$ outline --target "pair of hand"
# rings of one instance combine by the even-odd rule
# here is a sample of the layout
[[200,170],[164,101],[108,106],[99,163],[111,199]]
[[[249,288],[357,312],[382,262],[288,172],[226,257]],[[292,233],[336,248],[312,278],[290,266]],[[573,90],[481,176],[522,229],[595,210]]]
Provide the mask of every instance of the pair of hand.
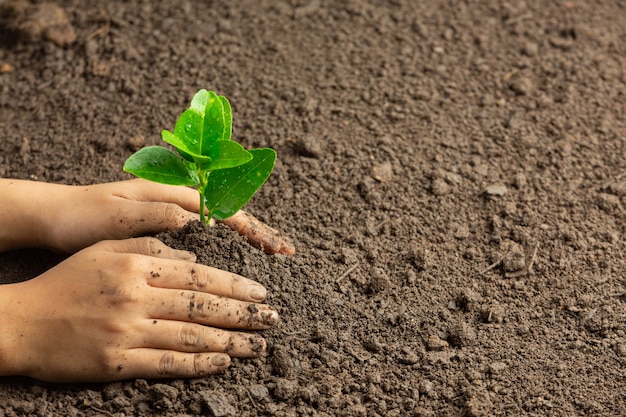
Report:
[[[0,237],[0,248],[36,245],[66,251],[74,251],[86,247],[52,269],[29,281],[0,286],[0,375],[24,375],[48,381],[107,381],[131,378],[196,377],[226,369],[232,357],[251,358],[263,354],[266,346],[263,338],[254,333],[238,331],[267,329],[279,321],[278,313],[263,302],[267,291],[260,284],[235,274],[195,263],[195,254],[170,248],[154,238],[125,239],[133,236],[175,229],[198,217],[198,196],[193,190],[136,180],[85,187],[56,185],[23,181],[0,180],[0,196],[12,195],[11,202],[17,206],[0,213],[0,223],[25,216],[32,222],[34,218],[39,231],[28,236],[6,234]],[[245,213],[241,213],[224,222],[268,252],[293,254],[294,249],[273,230]],[[20,195],[46,201],[46,219],[38,218],[31,209],[32,198],[19,211]]]

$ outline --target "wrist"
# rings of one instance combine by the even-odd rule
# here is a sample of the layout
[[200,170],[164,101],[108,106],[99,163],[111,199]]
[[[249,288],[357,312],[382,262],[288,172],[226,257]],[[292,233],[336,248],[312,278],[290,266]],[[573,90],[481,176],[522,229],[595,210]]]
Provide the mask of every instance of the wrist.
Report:
[[20,326],[19,309],[20,305],[19,296],[19,292],[15,288],[21,284],[5,284],[0,286],[0,312],[1,316],[0,331],[0,376],[7,376],[24,375],[24,370],[18,353],[24,350],[21,348],[22,338],[19,331]]
[[0,179],[0,199],[2,203],[0,207],[0,251],[22,248],[35,247],[50,247],[49,235],[54,217],[55,196],[59,194],[59,188],[68,186],[23,180]]

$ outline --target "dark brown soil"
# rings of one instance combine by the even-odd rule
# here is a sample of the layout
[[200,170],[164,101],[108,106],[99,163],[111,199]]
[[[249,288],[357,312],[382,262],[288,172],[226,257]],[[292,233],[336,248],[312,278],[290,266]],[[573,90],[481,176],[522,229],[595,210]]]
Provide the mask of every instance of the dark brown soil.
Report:
[[[266,334],[271,352],[261,360],[237,360],[225,374],[198,380],[134,381],[103,385],[57,385],[17,378],[0,379],[0,416],[190,416],[382,416],[625,415],[626,404],[626,4],[619,0],[458,2],[398,0],[180,1],[58,1],[72,28],[42,28],[6,23],[0,34],[0,176],[84,185],[128,178],[120,169],[126,157],[137,147],[160,143],[160,130],[171,127],[196,90],[207,87],[228,97],[233,105],[235,137],[247,147],[272,146],[280,153],[276,171],[247,209],[295,239],[298,253],[292,258],[264,255],[221,226],[209,232],[197,224],[160,237],[172,245],[194,250],[202,261],[257,279],[271,290],[270,301],[282,313],[282,324]],[[5,282],[31,278],[62,258],[39,250],[2,254],[0,274]]]

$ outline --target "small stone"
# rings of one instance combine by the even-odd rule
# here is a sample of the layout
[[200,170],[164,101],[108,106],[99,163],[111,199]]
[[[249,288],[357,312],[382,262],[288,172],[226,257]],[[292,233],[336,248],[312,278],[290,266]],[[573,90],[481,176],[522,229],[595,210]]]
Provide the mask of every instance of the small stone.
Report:
[[363,344],[364,348],[370,352],[374,353],[378,353],[382,351],[384,347],[381,343],[376,337],[372,337]]
[[281,377],[292,377],[301,370],[299,362],[294,355],[283,346],[277,345],[272,349],[272,356],[270,361],[274,374]]
[[446,181],[440,178],[437,178],[432,180],[430,189],[433,194],[437,196],[442,196],[447,194],[450,192],[450,188]]
[[427,349],[433,351],[440,351],[445,349],[449,347],[449,343],[438,336],[434,334],[430,336],[426,342]]
[[214,417],[221,417],[232,416],[236,415],[236,411],[223,394],[213,391],[201,393],[201,397],[203,405],[211,412]]
[[427,380],[425,380],[420,383],[419,388],[419,392],[426,395],[426,396],[433,397],[436,395],[435,392],[434,385],[431,381]]
[[503,260],[503,265],[504,271],[510,273],[524,270],[526,268],[525,255],[523,250],[521,246],[517,244],[512,244],[511,248],[505,256]]
[[608,186],[608,189],[612,194],[623,197],[626,196],[626,181],[620,181],[612,183]]
[[298,385],[297,381],[284,378],[281,378],[276,381],[275,387],[273,391],[273,396],[280,400],[288,400],[292,398],[296,395],[298,389]]
[[169,385],[165,384],[154,384],[148,389],[147,393],[148,397],[154,400],[158,400],[162,398],[166,398],[175,401],[178,397],[179,393],[177,389]]
[[140,134],[127,139],[127,145],[131,151],[136,151],[140,149],[145,146],[146,141],[144,136]]
[[369,288],[370,292],[375,293],[381,292],[386,290],[390,288],[391,284],[389,278],[385,272],[380,268],[373,268],[370,275],[370,283]]
[[505,314],[505,310],[502,306],[498,305],[491,305],[482,309],[481,316],[482,320],[486,323],[502,323],[504,319]]
[[506,186],[501,184],[494,184],[486,187],[485,192],[487,194],[493,196],[503,196],[507,194],[508,190]]
[[450,345],[457,348],[461,348],[467,346],[473,345],[475,343],[477,336],[475,329],[468,324],[463,322],[452,326],[449,330],[447,340]]
[[407,348],[403,348],[400,356],[398,359],[399,363],[406,365],[411,365],[416,364],[419,360],[419,358],[417,354],[413,351]]
[[523,75],[512,76],[509,82],[509,88],[519,96],[523,96],[531,94],[534,88],[532,81],[527,77]]
[[455,238],[460,240],[468,238],[470,236],[470,232],[469,228],[467,224],[457,224],[455,227],[454,236]]
[[269,396],[269,392],[268,388],[264,385],[260,384],[254,384],[250,386],[249,385],[248,390],[249,392],[252,397],[257,400],[262,400],[268,397]]
[[621,205],[619,197],[616,195],[605,193],[598,193],[596,200],[597,205],[603,210],[610,214],[612,214],[619,210]]
[[550,45],[558,49],[567,50],[568,50],[574,45],[574,41],[572,38],[558,37],[553,37],[549,39],[549,41]]
[[494,362],[490,364],[489,365],[489,370],[491,374],[498,374],[505,370],[508,366],[508,365],[502,362]]
[[390,182],[393,176],[393,169],[391,163],[387,162],[382,164],[375,165],[372,169],[371,173],[371,177],[380,182]]
[[316,137],[310,136],[306,136],[298,141],[296,144],[295,149],[300,155],[306,157],[319,159],[323,154],[323,149],[321,144],[321,140]]
[[522,53],[527,56],[529,57],[533,57],[534,56],[538,53],[539,47],[535,42],[528,41],[527,40],[522,47]]

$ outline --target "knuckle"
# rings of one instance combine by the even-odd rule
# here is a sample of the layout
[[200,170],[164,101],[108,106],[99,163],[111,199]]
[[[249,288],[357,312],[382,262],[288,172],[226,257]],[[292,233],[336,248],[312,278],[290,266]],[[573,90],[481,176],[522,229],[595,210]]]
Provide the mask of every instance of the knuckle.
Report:
[[204,376],[208,374],[212,373],[211,368],[208,363],[206,356],[201,354],[193,354],[193,376]]
[[230,294],[236,294],[240,292],[239,289],[242,285],[243,284],[243,280],[241,276],[234,274],[229,274],[230,276]]
[[202,342],[202,335],[197,325],[187,323],[182,325],[178,337],[178,346],[184,349],[189,348],[199,347]]
[[165,352],[161,357],[159,362],[157,371],[159,375],[165,376],[178,374],[180,366],[176,359],[176,358],[173,352]]
[[202,376],[210,372],[208,368],[207,370],[206,356],[198,353],[192,354],[177,354],[173,352],[167,352],[162,355],[158,365],[157,372],[159,375],[168,377],[177,376]]
[[114,269],[116,273],[124,275],[133,273],[139,270],[145,266],[142,258],[133,254],[121,254],[116,256],[114,261],[110,264]]
[[206,320],[213,316],[225,307],[222,303],[226,304],[228,302],[225,298],[217,296],[215,300],[211,299],[206,295],[199,293],[192,293],[188,305],[188,318],[191,320]]
[[191,288],[196,291],[200,290],[204,288],[212,282],[211,278],[209,277],[209,273],[206,268],[202,268],[201,266],[195,265],[189,271],[190,282],[189,284]]
[[147,242],[149,252],[147,252],[151,255],[156,256],[170,249],[169,247],[159,240],[154,238],[144,238],[148,241]]
[[183,221],[184,217],[184,210],[178,205],[174,203],[163,203],[159,205],[158,211],[158,215],[164,222],[173,226],[177,226]]

